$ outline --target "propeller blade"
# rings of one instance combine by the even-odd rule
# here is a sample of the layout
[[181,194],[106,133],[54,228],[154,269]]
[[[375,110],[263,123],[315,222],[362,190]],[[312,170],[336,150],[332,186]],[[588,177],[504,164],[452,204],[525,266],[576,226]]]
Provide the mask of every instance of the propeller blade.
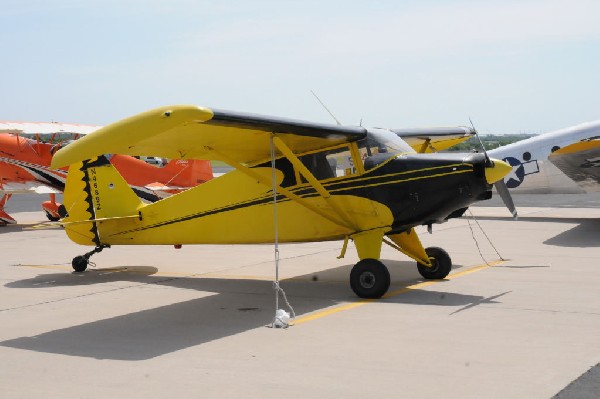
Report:
[[477,138],[480,144],[482,150],[486,159],[486,162],[487,166],[485,167],[493,166],[493,162],[490,159],[488,155],[484,145],[480,137],[476,128],[475,127],[473,122],[470,117],[468,117],[475,135]]
[[503,178],[494,183],[495,188],[506,206],[511,213],[514,220],[518,220],[518,214],[511,195],[506,184]]
[[[503,178],[501,178],[493,183],[498,193],[506,206],[511,213],[514,220],[518,220],[518,214],[511,195],[505,182]],[[495,166],[494,161],[491,160],[488,155],[484,145],[473,122],[469,116],[469,120],[477,138],[480,144],[486,160],[486,168],[494,168]],[[497,163],[505,164],[506,166],[510,166],[501,161],[497,161]]]

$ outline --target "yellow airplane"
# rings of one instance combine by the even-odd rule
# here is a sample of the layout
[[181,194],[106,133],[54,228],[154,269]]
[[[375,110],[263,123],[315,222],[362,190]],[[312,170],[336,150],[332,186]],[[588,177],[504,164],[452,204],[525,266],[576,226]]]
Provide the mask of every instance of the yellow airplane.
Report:
[[[390,276],[386,266],[379,260],[382,243],[387,243],[416,261],[419,272],[426,279],[446,278],[452,267],[450,256],[440,247],[423,248],[414,227],[442,222],[462,215],[472,202],[491,198],[491,185],[511,171],[511,167],[502,161],[491,160],[484,154],[472,153],[466,154],[418,153],[396,134],[386,129],[347,127],[190,106],[181,105],[154,109],[102,128],[58,151],[52,159],[52,168],[71,165],[64,193],[65,213],[62,220],[68,237],[78,244],[95,246],[94,250],[72,260],[74,270],[80,272],[87,268],[90,256],[112,245],[182,244],[253,244],[277,242],[296,242],[344,240],[343,255],[349,240],[353,240],[360,260],[350,273],[350,286],[359,297],[380,298],[389,288]],[[234,170],[187,191],[151,204],[142,203],[102,154],[154,155],[165,158],[219,160],[233,166]],[[413,145],[426,150],[431,142]],[[277,231],[273,221],[276,209]]]

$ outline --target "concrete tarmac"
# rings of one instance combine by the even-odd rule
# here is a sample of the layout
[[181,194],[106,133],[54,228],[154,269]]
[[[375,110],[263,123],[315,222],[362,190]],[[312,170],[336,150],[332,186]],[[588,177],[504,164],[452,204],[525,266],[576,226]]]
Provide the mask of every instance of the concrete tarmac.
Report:
[[425,246],[441,246],[449,252],[455,265],[452,274],[444,281],[424,281],[418,273],[414,262],[387,246],[381,256],[391,273],[392,285],[385,299],[364,302],[355,297],[348,285],[349,270],[358,259],[351,243],[344,259],[336,259],[343,243],[335,242],[280,245],[280,283],[297,315],[294,326],[286,329],[267,328],[274,316],[274,255],[272,246],[185,246],[179,250],[164,246],[114,247],[92,257],[97,266],[81,274],[71,273],[70,260],[90,249],[71,243],[61,229],[47,222],[39,210],[40,197],[20,200],[8,209],[20,224],[0,228],[0,397],[5,398],[162,398],[166,397],[327,398],[550,398],[562,392],[558,397],[598,397],[596,366],[600,361],[600,195],[569,196],[541,195],[514,197],[522,217],[517,221],[509,220],[507,211],[494,201],[471,208],[478,221],[466,217],[435,226],[432,236],[418,229]]

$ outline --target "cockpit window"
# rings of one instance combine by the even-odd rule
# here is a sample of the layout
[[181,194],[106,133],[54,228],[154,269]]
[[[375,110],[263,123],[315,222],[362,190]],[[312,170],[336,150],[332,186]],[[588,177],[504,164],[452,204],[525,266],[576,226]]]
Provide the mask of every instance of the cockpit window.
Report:
[[[359,143],[359,149],[363,163],[365,166],[369,165],[365,162],[372,157],[376,156],[379,158],[383,157],[392,158],[398,155],[408,153],[413,153],[415,152],[407,143],[394,133],[388,130],[374,128],[376,129],[368,129],[367,138]],[[364,167],[368,170],[371,167]]]
[[[371,164],[379,165],[383,162],[366,162],[378,160],[382,158],[392,158],[405,153],[414,153],[413,149],[403,140],[391,131],[383,129],[367,129],[367,138],[357,142],[344,144],[326,150],[300,155],[299,159],[309,172],[318,180],[334,179],[359,173],[372,168],[366,166]],[[290,161],[285,158],[276,159],[276,167],[284,173],[283,187],[307,183],[307,180],[298,169],[294,167]],[[270,167],[270,161],[256,166]]]
[[[306,168],[319,180],[320,180],[344,176],[356,173],[351,151],[349,145],[344,145],[335,149],[316,153],[308,154],[300,157],[300,159]],[[304,177],[301,182],[305,182]]]
[[75,141],[76,140],[69,140],[65,141],[61,141],[51,147],[50,152],[53,155],[59,150],[63,148],[71,143]]
[[367,139],[371,147],[376,145],[379,150],[379,153],[387,152],[396,155],[404,153],[413,153],[415,152],[407,143],[394,133],[386,129],[371,128],[367,130]]

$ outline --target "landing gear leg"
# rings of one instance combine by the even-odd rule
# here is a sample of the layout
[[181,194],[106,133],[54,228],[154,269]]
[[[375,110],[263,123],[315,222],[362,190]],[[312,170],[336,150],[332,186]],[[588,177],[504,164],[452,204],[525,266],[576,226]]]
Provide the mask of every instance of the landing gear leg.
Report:
[[56,194],[52,193],[48,195],[50,196],[50,200],[42,203],[42,207],[49,221],[56,221],[60,220],[61,216],[58,211],[61,204],[56,202]]
[[87,268],[88,264],[90,263],[89,258],[93,255],[100,252],[105,248],[110,248],[110,245],[103,244],[98,246],[93,250],[83,255],[73,258],[72,262],[72,266],[75,272],[84,272]]
[[14,219],[4,211],[4,207],[7,201],[11,198],[12,194],[4,194],[0,199],[0,226],[4,226],[8,224],[16,224],[16,220]]
[[429,279],[444,279],[450,272],[452,268],[452,262],[450,257],[446,251],[441,248],[435,247],[429,247],[424,249],[414,229],[409,230],[409,231],[388,236],[396,245],[388,243],[390,245],[417,261],[417,268],[422,277]]

